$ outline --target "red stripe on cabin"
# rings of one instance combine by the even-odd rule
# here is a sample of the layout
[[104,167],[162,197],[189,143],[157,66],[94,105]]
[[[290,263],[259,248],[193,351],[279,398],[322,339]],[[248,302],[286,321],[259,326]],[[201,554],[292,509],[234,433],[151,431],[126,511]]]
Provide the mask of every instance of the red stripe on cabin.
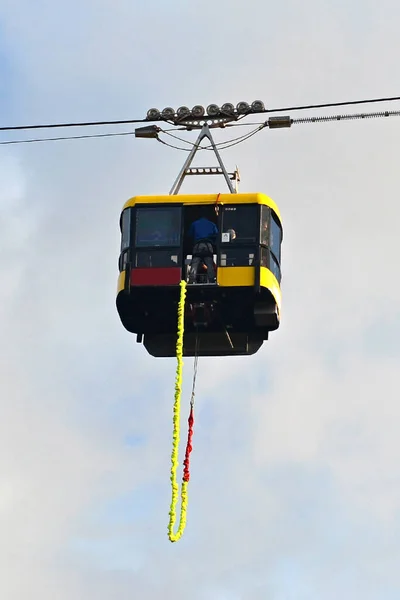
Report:
[[156,286],[179,285],[181,278],[181,268],[169,267],[167,268],[133,268],[131,271],[131,285],[144,286]]

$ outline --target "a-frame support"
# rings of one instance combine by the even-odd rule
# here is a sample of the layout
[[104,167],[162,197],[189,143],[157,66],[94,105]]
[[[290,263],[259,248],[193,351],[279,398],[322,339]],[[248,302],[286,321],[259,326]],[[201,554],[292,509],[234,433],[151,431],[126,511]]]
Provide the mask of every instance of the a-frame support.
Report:
[[[212,137],[208,123],[205,123],[203,126],[197,139],[170,191],[170,195],[177,195],[186,176],[191,175],[223,175],[231,193],[238,193],[238,182],[241,180],[237,166],[234,173],[229,173],[227,172],[217,148]],[[191,168],[190,166],[196,153],[200,147],[200,143],[204,138],[208,138],[219,163],[220,167],[201,167]],[[235,181],[235,187],[232,183],[232,180]]]

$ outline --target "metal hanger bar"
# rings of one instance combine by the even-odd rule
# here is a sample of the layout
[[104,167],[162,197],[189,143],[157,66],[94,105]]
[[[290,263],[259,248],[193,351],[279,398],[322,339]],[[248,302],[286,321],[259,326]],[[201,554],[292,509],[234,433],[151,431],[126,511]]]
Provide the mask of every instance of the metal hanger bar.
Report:
[[[196,153],[200,147],[200,143],[204,138],[208,138],[219,163],[223,175],[230,191],[230,193],[237,193],[237,184],[236,188],[233,186],[229,175],[225,168],[224,164],[212,137],[211,132],[207,123],[205,123],[202,128],[198,137],[194,145],[176,179],[170,191],[170,195],[177,195],[185,178],[189,174],[188,170]],[[189,173],[193,175],[198,173]]]

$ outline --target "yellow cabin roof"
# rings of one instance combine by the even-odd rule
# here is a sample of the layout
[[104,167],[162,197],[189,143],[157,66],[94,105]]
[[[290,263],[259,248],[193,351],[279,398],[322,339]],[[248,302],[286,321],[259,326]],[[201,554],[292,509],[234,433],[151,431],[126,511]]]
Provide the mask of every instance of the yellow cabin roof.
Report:
[[[170,203],[188,205],[215,204],[217,199],[218,194],[193,194],[187,195],[184,194],[180,195],[165,195],[143,196],[136,196],[131,198],[124,204],[123,209],[139,204],[161,204]],[[280,221],[282,221],[279,209],[275,202],[265,194],[259,193],[238,193],[234,194],[228,193],[220,193],[218,201],[219,204],[243,204],[254,203],[266,205],[273,209]]]

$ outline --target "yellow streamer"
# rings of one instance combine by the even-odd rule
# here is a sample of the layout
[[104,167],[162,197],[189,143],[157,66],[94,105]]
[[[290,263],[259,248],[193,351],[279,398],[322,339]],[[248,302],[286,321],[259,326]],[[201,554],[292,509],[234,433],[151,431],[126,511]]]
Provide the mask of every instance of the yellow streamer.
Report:
[[168,529],[168,537],[171,542],[175,542],[180,539],[184,531],[186,524],[186,516],[188,500],[187,491],[188,482],[183,481],[181,491],[181,503],[180,520],[177,533],[173,532],[176,521],[176,506],[178,501],[179,491],[177,480],[178,457],[180,436],[180,406],[182,386],[183,350],[184,322],[184,311],[186,295],[186,281],[180,281],[180,299],[178,307],[178,316],[177,339],[176,349],[177,365],[175,387],[175,397],[173,413],[173,445],[171,459],[171,473],[172,495],[171,505],[169,513],[170,517]]

